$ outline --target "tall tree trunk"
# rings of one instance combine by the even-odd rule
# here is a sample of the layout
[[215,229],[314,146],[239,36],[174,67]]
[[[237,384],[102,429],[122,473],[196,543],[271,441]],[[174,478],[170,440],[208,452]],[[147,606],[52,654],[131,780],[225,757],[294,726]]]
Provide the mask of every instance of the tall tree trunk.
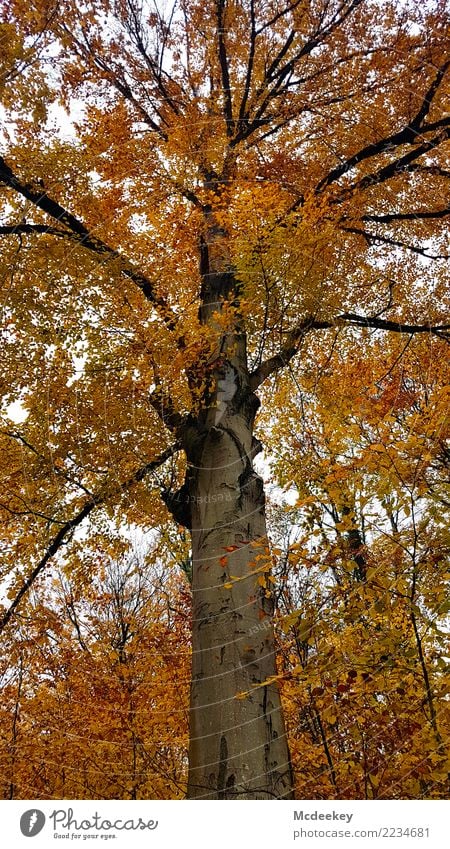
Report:
[[260,400],[250,391],[244,326],[237,307],[232,332],[221,332],[216,320],[225,302],[237,304],[238,286],[225,251],[226,235],[207,212],[206,238],[202,246],[202,289],[201,322],[217,331],[218,341],[213,360],[210,386],[198,416],[191,416],[185,439],[188,469],[184,486],[176,496],[178,517],[190,528],[192,538],[193,654],[190,717],[190,741],[188,799],[245,799],[292,798],[292,773],[276,674],[276,665],[272,619],[273,607],[269,592],[267,546],[263,482],[252,466],[260,445],[253,435],[253,423]]
[[[257,580],[266,573],[255,571],[266,561],[254,559],[267,545],[263,485],[252,464],[252,424],[254,405],[250,394],[232,409],[232,401],[219,424],[210,426],[204,442],[201,466],[195,470],[189,491],[192,520],[193,581],[193,657],[190,714],[189,798],[229,799],[238,798],[292,798],[292,780],[288,749],[277,683],[271,679],[276,674],[271,602]],[[241,693],[249,693],[245,698],[236,698]]]

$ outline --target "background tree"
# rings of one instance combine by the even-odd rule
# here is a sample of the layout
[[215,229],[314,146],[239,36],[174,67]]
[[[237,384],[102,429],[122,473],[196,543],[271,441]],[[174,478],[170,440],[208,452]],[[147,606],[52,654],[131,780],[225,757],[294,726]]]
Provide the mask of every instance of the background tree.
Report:
[[283,687],[294,764],[297,769],[299,797],[380,798],[444,798],[448,791],[448,704],[444,694],[448,687],[448,523],[445,492],[449,461],[443,448],[448,435],[448,404],[445,372],[429,341],[421,340],[413,350],[399,339],[379,350],[379,339],[367,339],[363,357],[355,348],[337,349],[314,377],[314,394],[308,377],[301,376],[297,397],[283,402],[283,412],[269,446],[280,483],[297,488],[299,503],[282,522],[290,534],[279,535],[284,554],[280,564],[280,626],[287,638],[282,640]]
[[[445,148],[450,123],[443,107],[449,64],[445,57],[445,4],[381,3],[370,0],[301,0],[291,3],[213,0],[150,7],[131,0],[54,4],[41,0],[26,8],[14,0],[5,7],[3,32],[9,44],[3,75],[5,157],[0,159],[3,210],[4,350],[2,382],[5,406],[19,399],[28,417],[20,428],[7,421],[1,433],[5,475],[3,576],[9,587],[2,625],[8,625],[37,577],[89,515],[156,527],[167,523],[167,509],[192,542],[193,654],[190,719],[189,798],[288,798],[293,793],[290,761],[280,703],[273,628],[274,586],[266,527],[264,485],[254,461],[272,431],[272,419],[254,435],[255,417],[262,398],[287,408],[291,377],[326,367],[336,349],[351,362],[381,356],[368,333],[400,335],[412,352],[425,333],[434,356],[441,358],[448,328],[444,318],[447,192]],[[356,508],[361,480],[353,467],[354,480],[320,494],[314,521],[328,508],[337,534],[338,562],[346,554],[357,582],[368,582],[370,571]],[[425,682],[422,641],[414,608],[418,580],[415,566],[407,593],[431,722],[433,695]],[[333,467],[342,449],[338,432],[318,454]],[[408,555],[418,556],[417,517],[411,513]],[[391,491],[393,475],[386,474],[383,496],[395,522]],[[73,122],[65,135],[59,121],[61,105],[72,112]],[[328,409],[329,427],[338,417]]]
[[[42,582],[32,604],[23,610],[12,648],[3,646],[1,736],[2,798],[105,798],[109,799],[182,798],[186,785],[189,664],[189,611],[181,581],[163,578],[157,547],[147,552],[131,551],[115,562],[107,555],[107,542],[97,537],[95,553],[84,550],[72,564],[69,576],[62,571],[49,582]],[[78,559],[78,575],[73,572]]]

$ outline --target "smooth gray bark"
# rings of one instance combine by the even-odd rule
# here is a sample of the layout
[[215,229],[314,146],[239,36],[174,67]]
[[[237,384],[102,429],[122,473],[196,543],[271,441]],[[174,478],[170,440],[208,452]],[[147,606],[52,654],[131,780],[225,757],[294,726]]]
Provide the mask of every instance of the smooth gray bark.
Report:
[[[190,528],[192,540],[193,652],[191,695],[188,799],[265,799],[292,798],[292,774],[276,673],[272,599],[257,578],[268,577],[268,548],[263,481],[254,468],[254,458],[261,446],[253,436],[253,425],[259,401],[250,388],[244,323],[239,314],[238,301],[239,288],[226,253],[226,235],[207,212],[201,264],[202,284],[200,322],[217,331],[217,347],[210,375],[210,385],[196,416],[191,415],[182,435],[188,462],[185,484],[169,504],[178,520]],[[233,330],[222,332],[216,317],[230,301],[237,304]]]

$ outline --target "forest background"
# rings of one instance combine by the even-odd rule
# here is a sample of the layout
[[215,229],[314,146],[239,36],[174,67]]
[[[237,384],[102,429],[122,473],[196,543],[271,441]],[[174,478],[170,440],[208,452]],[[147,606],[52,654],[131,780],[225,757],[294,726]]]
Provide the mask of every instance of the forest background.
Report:
[[2,319],[0,462],[1,496],[0,782],[2,798],[197,798],[440,799],[449,793],[448,611],[448,223],[448,45],[446,4],[367,0],[181,0],[173,5],[133,0],[89,0],[85,3],[8,0],[1,9],[0,267]]

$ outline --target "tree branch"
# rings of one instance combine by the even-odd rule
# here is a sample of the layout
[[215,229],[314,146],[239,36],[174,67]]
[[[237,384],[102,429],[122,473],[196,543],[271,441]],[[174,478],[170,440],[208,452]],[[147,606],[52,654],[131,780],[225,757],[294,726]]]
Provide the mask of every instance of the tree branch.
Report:
[[344,194],[346,195],[351,193],[355,190],[362,190],[381,183],[393,177],[402,172],[404,168],[424,154],[431,151],[448,138],[450,137],[450,119],[449,117],[448,127],[444,128],[435,136],[431,139],[423,142],[420,146],[415,147],[402,157],[398,158],[382,168],[363,177],[355,183],[349,186],[345,187]]
[[239,111],[239,128],[248,117],[247,108],[247,104],[250,92],[253,70],[257,35],[256,30],[256,20],[255,15],[254,0],[250,0],[250,14],[251,20],[250,43],[246,74],[245,84]]
[[[45,463],[48,463],[48,458],[37,449],[19,432],[15,432],[7,430],[2,430],[1,433],[6,436],[18,442],[27,448],[41,460]],[[90,499],[94,495],[87,489],[83,483],[63,469],[58,467],[53,464],[53,470],[54,474],[60,476],[69,483],[76,486],[84,492]],[[58,522],[58,524],[65,524],[62,522]],[[49,521],[57,521],[53,519]]]
[[[118,76],[116,70],[110,67],[102,57],[96,54],[84,31],[81,32],[84,39],[84,43],[79,39],[71,29],[62,23],[61,28],[64,33],[69,36],[73,44],[78,51],[79,55],[92,61],[99,70],[106,74],[109,80],[114,87],[133,107],[138,113],[142,121],[165,142],[168,138],[166,133],[149,114],[142,104],[136,99],[125,77],[121,80]],[[159,118],[161,119],[160,113],[156,110]]]
[[[256,100],[264,95],[263,99],[251,120],[248,111],[246,115],[241,118],[239,130],[230,143],[230,147],[234,147],[244,140],[248,138],[258,129],[274,119],[274,116],[267,116],[267,111],[272,101],[280,95],[285,80],[294,72],[296,65],[313,51],[315,47],[324,42],[333,31],[342,24],[345,20],[364,0],[345,0],[328,23],[323,26],[323,17],[314,33],[310,35],[300,48],[283,64],[282,63],[295,42],[298,33],[295,27],[291,29],[284,42],[266,70],[263,82],[256,92]],[[293,3],[290,7],[275,15],[274,21],[296,8],[297,3]],[[255,37],[263,31],[264,26],[255,31]],[[295,110],[289,120],[300,114]]]
[[228,58],[226,49],[225,38],[224,20],[225,0],[217,0],[217,30],[218,38],[219,60],[221,72],[222,84],[222,89],[224,101],[224,115],[227,131],[227,137],[232,138],[234,130],[234,123],[232,105]]
[[331,171],[319,183],[316,188],[316,194],[337,180],[360,162],[405,144],[414,144],[418,136],[450,125],[450,118],[444,118],[439,121],[425,126],[423,122],[429,111],[432,101],[450,64],[448,60],[439,70],[433,82],[426,92],[421,105],[411,122],[401,130],[363,148]]
[[443,168],[438,165],[427,165],[420,163],[416,163],[405,167],[402,171],[413,173],[424,173],[429,174],[433,176],[440,176],[445,177],[450,179],[450,171]]
[[433,99],[443,79],[446,72],[450,67],[450,60],[447,60],[438,70],[436,76],[429,87],[423,99],[422,103],[411,124],[415,128],[419,128],[423,126],[423,122],[427,117],[430,110]]
[[450,215],[450,206],[439,210],[417,210],[406,213],[374,214],[367,214],[362,216],[360,220],[379,223],[389,223],[393,221],[426,220],[424,219],[439,219]]
[[0,634],[7,625],[17,609],[23,598],[42,572],[49,561],[60,549],[70,534],[98,507],[105,503],[107,499],[113,496],[122,494],[130,489],[137,483],[141,481],[150,473],[155,470],[181,449],[181,445],[177,442],[168,448],[157,458],[138,468],[134,474],[122,483],[109,490],[103,491],[86,500],[83,506],[72,519],[67,521],[53,538],[47,548],[45,553],[25,580],[13,600],[0,619]]
[[443,337],[444,333],[450,330],[450,324],[442,325],[432,325],[431,323],[419,324],[407,324],[403,322],[382,319],[378,317],[364,316],[352,313],[343,313],[337,317],[334,323],[343,323],[349,325],[383,330],[392,332],[414,334],[429,333]]
[[292,30],[278,55],[269,68],[266,77],[268,82],[276,80],[275,91],[287,76],[294,71],[296,64],[303,58],[311,53],[314,48],[325,41],[347,18],[358,6],[362,4],[366,0],[351,0],[347,3],[345,0],[328,23],[322,26],[324,20],[323,16],[319,24],[319,28],[315,31],[295,54],[278,70],[276,74],[274,73],[281,60],[285,56],[295,37],[296,31]]
[[446,254],[430,254],[424,249],[414,245],[394,239],[383,234],[375,234],[361,228],[353,227],[344,227],[343,229],[347,231],[364,237],[369,242],[378,242],[396,247],[400,247],[430,259],[440,260],[449,259],[450,255]]
[[[175,4],[167,24],[163,20],[158,12],[159,25],[163,35],[163,42],[160,51],[159,59],[151,56],[148,51],[145,43],[141,20],[136,7],[132,2],[127,2],[128,11],[131,18],[127,24],[127,29],[156,84],[159,93],[166,104],[171,108],[175,115],[179,116],[180,112],[176,103],[170,95],[163,81],[163,71],[162,67],[166,41],[170,32],[171,25],[175,9]],[[174,83],[173,79],[167,75],[170,83]],[[165,141],[168,136],[164,133]]]
[[286,342],[276,354],[261,363],[250,375],[250,388],[254,392],[264,380],[273,373],[283,368],[295,355],[298,351],[300,342],[307,333],[314,329],[328,329],[332,327],[333,323],[326,321],[317,321],[309,316],[299,325],[288,333],[288,337]]
[[363,316],[353,313],[342,313],[332,320],[317,320],[311,317],[307,318],[289,332],[287,341],[277,353],[261,363],[259,367],[250,374],[250,387],[253,392],[272,374],[281,370],[298,353],[300,342],[307,333],[313,330],[330,329],[341,326],[349,326],[381,330],[398,333],[404,333],[412,335],[428,333],[448,341],[449,337],[450,325],[414,324],[407,324],[402,322],[385,320],[375,316]]
[[67,230],[62,230],[45,225],[22,223],[15,225],[8,225],[0,226],[0,235],[12,235],[33,234],[33,233],[50,235],[68,238],[73,237],[73,234]]
[[[50,232],[54,235],[65,236],[78,243],[88,250],[96,254],[108,257],[112,260],[118,261],[121,273],[136,284],[142,292],[145,298],[157,308],[167,327],[172,331],[176,329],[178,324],[178,319],[163,298],[157,294],[153,283],[133,265],[129,259],[92,234],[83,222],[57,202],[48,196],[44,188],[21,182],[0,155],[0,182],[11,188],[24,197],[52,218],[56,220],[67,228],[66,232],[48,228],[43,231],[39,229],[40,225],[32,225],[20,224],[21,228],[34,227],[29,231],[22,229],[22,232]],[[177,340],[179,347],[183,347],[181,336]]]

